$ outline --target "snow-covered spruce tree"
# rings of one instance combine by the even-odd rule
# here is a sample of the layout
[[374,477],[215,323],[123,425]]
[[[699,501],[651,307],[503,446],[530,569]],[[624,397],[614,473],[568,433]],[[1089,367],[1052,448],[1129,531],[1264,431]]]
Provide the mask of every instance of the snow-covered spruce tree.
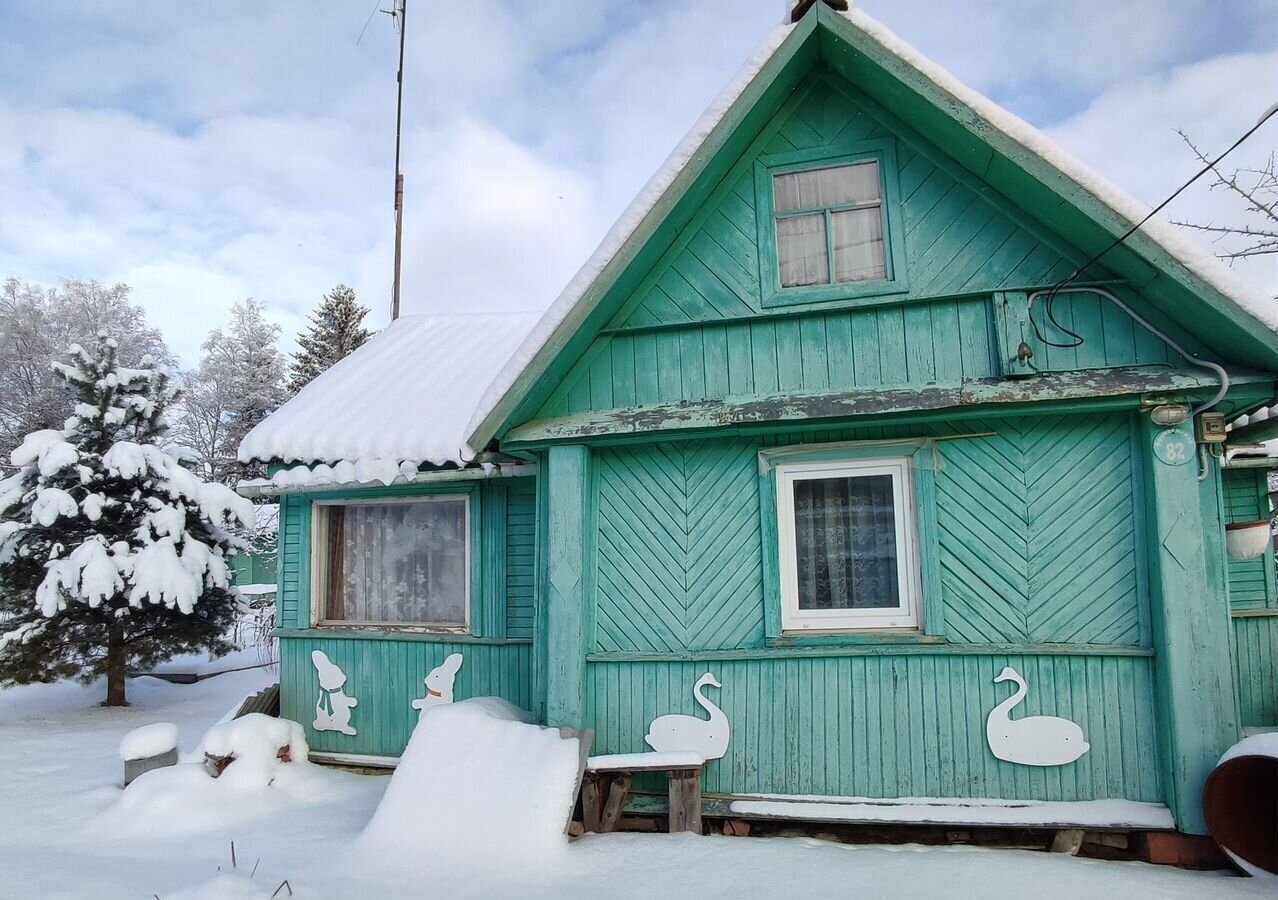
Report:
[[165,432],[161,417],[175,394],[163,367],[123,368],[116,363],[116,342],[101,336],[93,353],[72,344],[69,361],[53,366],[79,399],[64,429],[33,431],[10,457],[19,472],[0,483],[0,684],[44,682],[75,676],[85,683],[105,675],[108,706],[126,705],[126,674],[183,653],[205,651],[218,655],[233,649],[225,637],[241,604],[229,585],[228,559],[238,548],[228,529],[252,527],[253,506],[222,485],[205,483],[159,448]]
[[355,291],[344,285],[339,285],[323,297],[318,308],[310,314],[311,325],[296,338],[301,350],[294,354],[290,367],[290,391],[295,393],[324,371],[365,343],[372,333],[361,325],[369,310],[357,302]]

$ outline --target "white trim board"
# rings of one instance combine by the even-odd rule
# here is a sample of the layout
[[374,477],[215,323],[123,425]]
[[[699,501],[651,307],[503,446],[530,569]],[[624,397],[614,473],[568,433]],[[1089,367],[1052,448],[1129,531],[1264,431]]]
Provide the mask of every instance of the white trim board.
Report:
[[308,755],[308,759],[313,763],[391,769],[397,768],[401,757],[394,756],[318,751],[311,751]]
[[1174,830],[1175,822],[1170,810],[1162,804],[1116,799],[1071,802],[972,798],[902,798],[896,799],[803,797],[779,795],[752,795],[748,798],[733,799],[728,806],[732,814],[748,818],[805,820],[862,824],[929,824],[953,826],[985,826],[1059,828]]

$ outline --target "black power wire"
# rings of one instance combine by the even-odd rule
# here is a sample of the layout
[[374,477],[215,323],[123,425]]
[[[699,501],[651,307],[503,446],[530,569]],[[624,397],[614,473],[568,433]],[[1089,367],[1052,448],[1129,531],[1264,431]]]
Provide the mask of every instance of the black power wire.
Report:
[[1122,244],[1147,222],[1202,176],[1213,169],[1227,156],[1250,137],[1278,112],[1278,104],[1273,104],[1257,122],[1225,150],[1209,162],[1138,222],[1107,246],[1073,271],[1073,273],[1051,287],[1046,293],[1045,316],[1059,331],[1073,339],[1073,343],[1060,343],[1049,340],[1044,336],[1031,314],[1030,319],[1038,340],[1047,346],[1067,349],[1080,346],[1084,341],[1081,336],[1061,324],[1054,315],[1054,303],[1061,289],[1076,281],[1083,272],[1111,251]]

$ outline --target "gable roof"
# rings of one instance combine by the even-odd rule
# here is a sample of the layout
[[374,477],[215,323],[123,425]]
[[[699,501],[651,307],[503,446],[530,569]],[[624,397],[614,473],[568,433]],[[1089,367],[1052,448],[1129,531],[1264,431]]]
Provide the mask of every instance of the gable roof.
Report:
[[537,315],[525,313],[414,315],[401,317],[321,375],[249,432],[239,447],[239,460],[319,463],[359,462],[368,478],[349,473],[348,480],[387,480],[377,476],[384,469],[395,475],[405,461],[414,472],[418,464],[464,464],[476,455],[466,443],[467,427],[486,384],[528,332]]
[[[741,152],[750,135],[740,136],[754,107],[776,106],[816,62],[823,61],[887,108],[912,107],[916,126],[956,162],[1019,203],[1050,229],[1071,229],[1076,246],[1088,253],[1099,251],[1147,215],[1150,209],[1096,174],[1033,127],[965,85],[858,8],[840,14],[819,2],[797,24],[780,26],[770,34],[625,211],[592,256],[543,315],[486,390],[468,427],[468,444],[481,446],[496,435],[556,359],[586,326],[590,316],[630,267],[643,265],[645,244],[673,220],[690,215],[684,207],[695,204],[697,184],[717,157]],[[1105,264],[1168,310],[1192,323],[1208,312],[1217,347],[1229,347],[1242,361],[1271,370],[1278,355],[1278,302],[1245,284],[1191,238],[1166,221],[1154,218],[1105,257]]]

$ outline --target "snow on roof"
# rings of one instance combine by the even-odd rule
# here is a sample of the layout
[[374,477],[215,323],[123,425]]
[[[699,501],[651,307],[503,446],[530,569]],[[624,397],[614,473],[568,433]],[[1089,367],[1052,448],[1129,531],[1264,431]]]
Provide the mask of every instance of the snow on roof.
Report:
[[[468,437],[485,440],[490,436],[477,434],[522,373],[558,329],[697,153],[704,142],[796,26],[787,22],[770,33],[625,210],[593,254],[553,302],[484,392],[467,430]],[[994,128],[1048,162],[1130,223],[1142,220],[1151,210],[1071,155],[1037,129],[957,79],[954,75],[912,47],[880,22],[855,7],[840,14],[880,46],[972,110]],[[1278,331],[1278,306],[1271,297],[1243,282],[1197,241],[1167,221],[1154,216],[1140,230],[1184,266],[1271,329]]]
[[396,465],[466,463],[476,454],[467,444],[467,425],[483,389],[525,335],[537,316],[527,313],[490,313],[486,314],[440,314],[403,316],[321,375],[251,431],[239,446],[239,460],[340,463],[393,460]]
[[[1004,134],[1056,168],[1113,211],[1133,224],[1145,218],[1151,209],[1077,159],[1037,129],[962,82],[951,73],[912,47],[884,25],[857,8],[842,14],[887,51],[919,72],[941,89],[963,103]],[[1199,241],[1165,219],[1155,215],[1140,230],[1185,267],[1271,329],[1278,331],[1278,305],[1272,297],[1245,282],[1230,270]]]

